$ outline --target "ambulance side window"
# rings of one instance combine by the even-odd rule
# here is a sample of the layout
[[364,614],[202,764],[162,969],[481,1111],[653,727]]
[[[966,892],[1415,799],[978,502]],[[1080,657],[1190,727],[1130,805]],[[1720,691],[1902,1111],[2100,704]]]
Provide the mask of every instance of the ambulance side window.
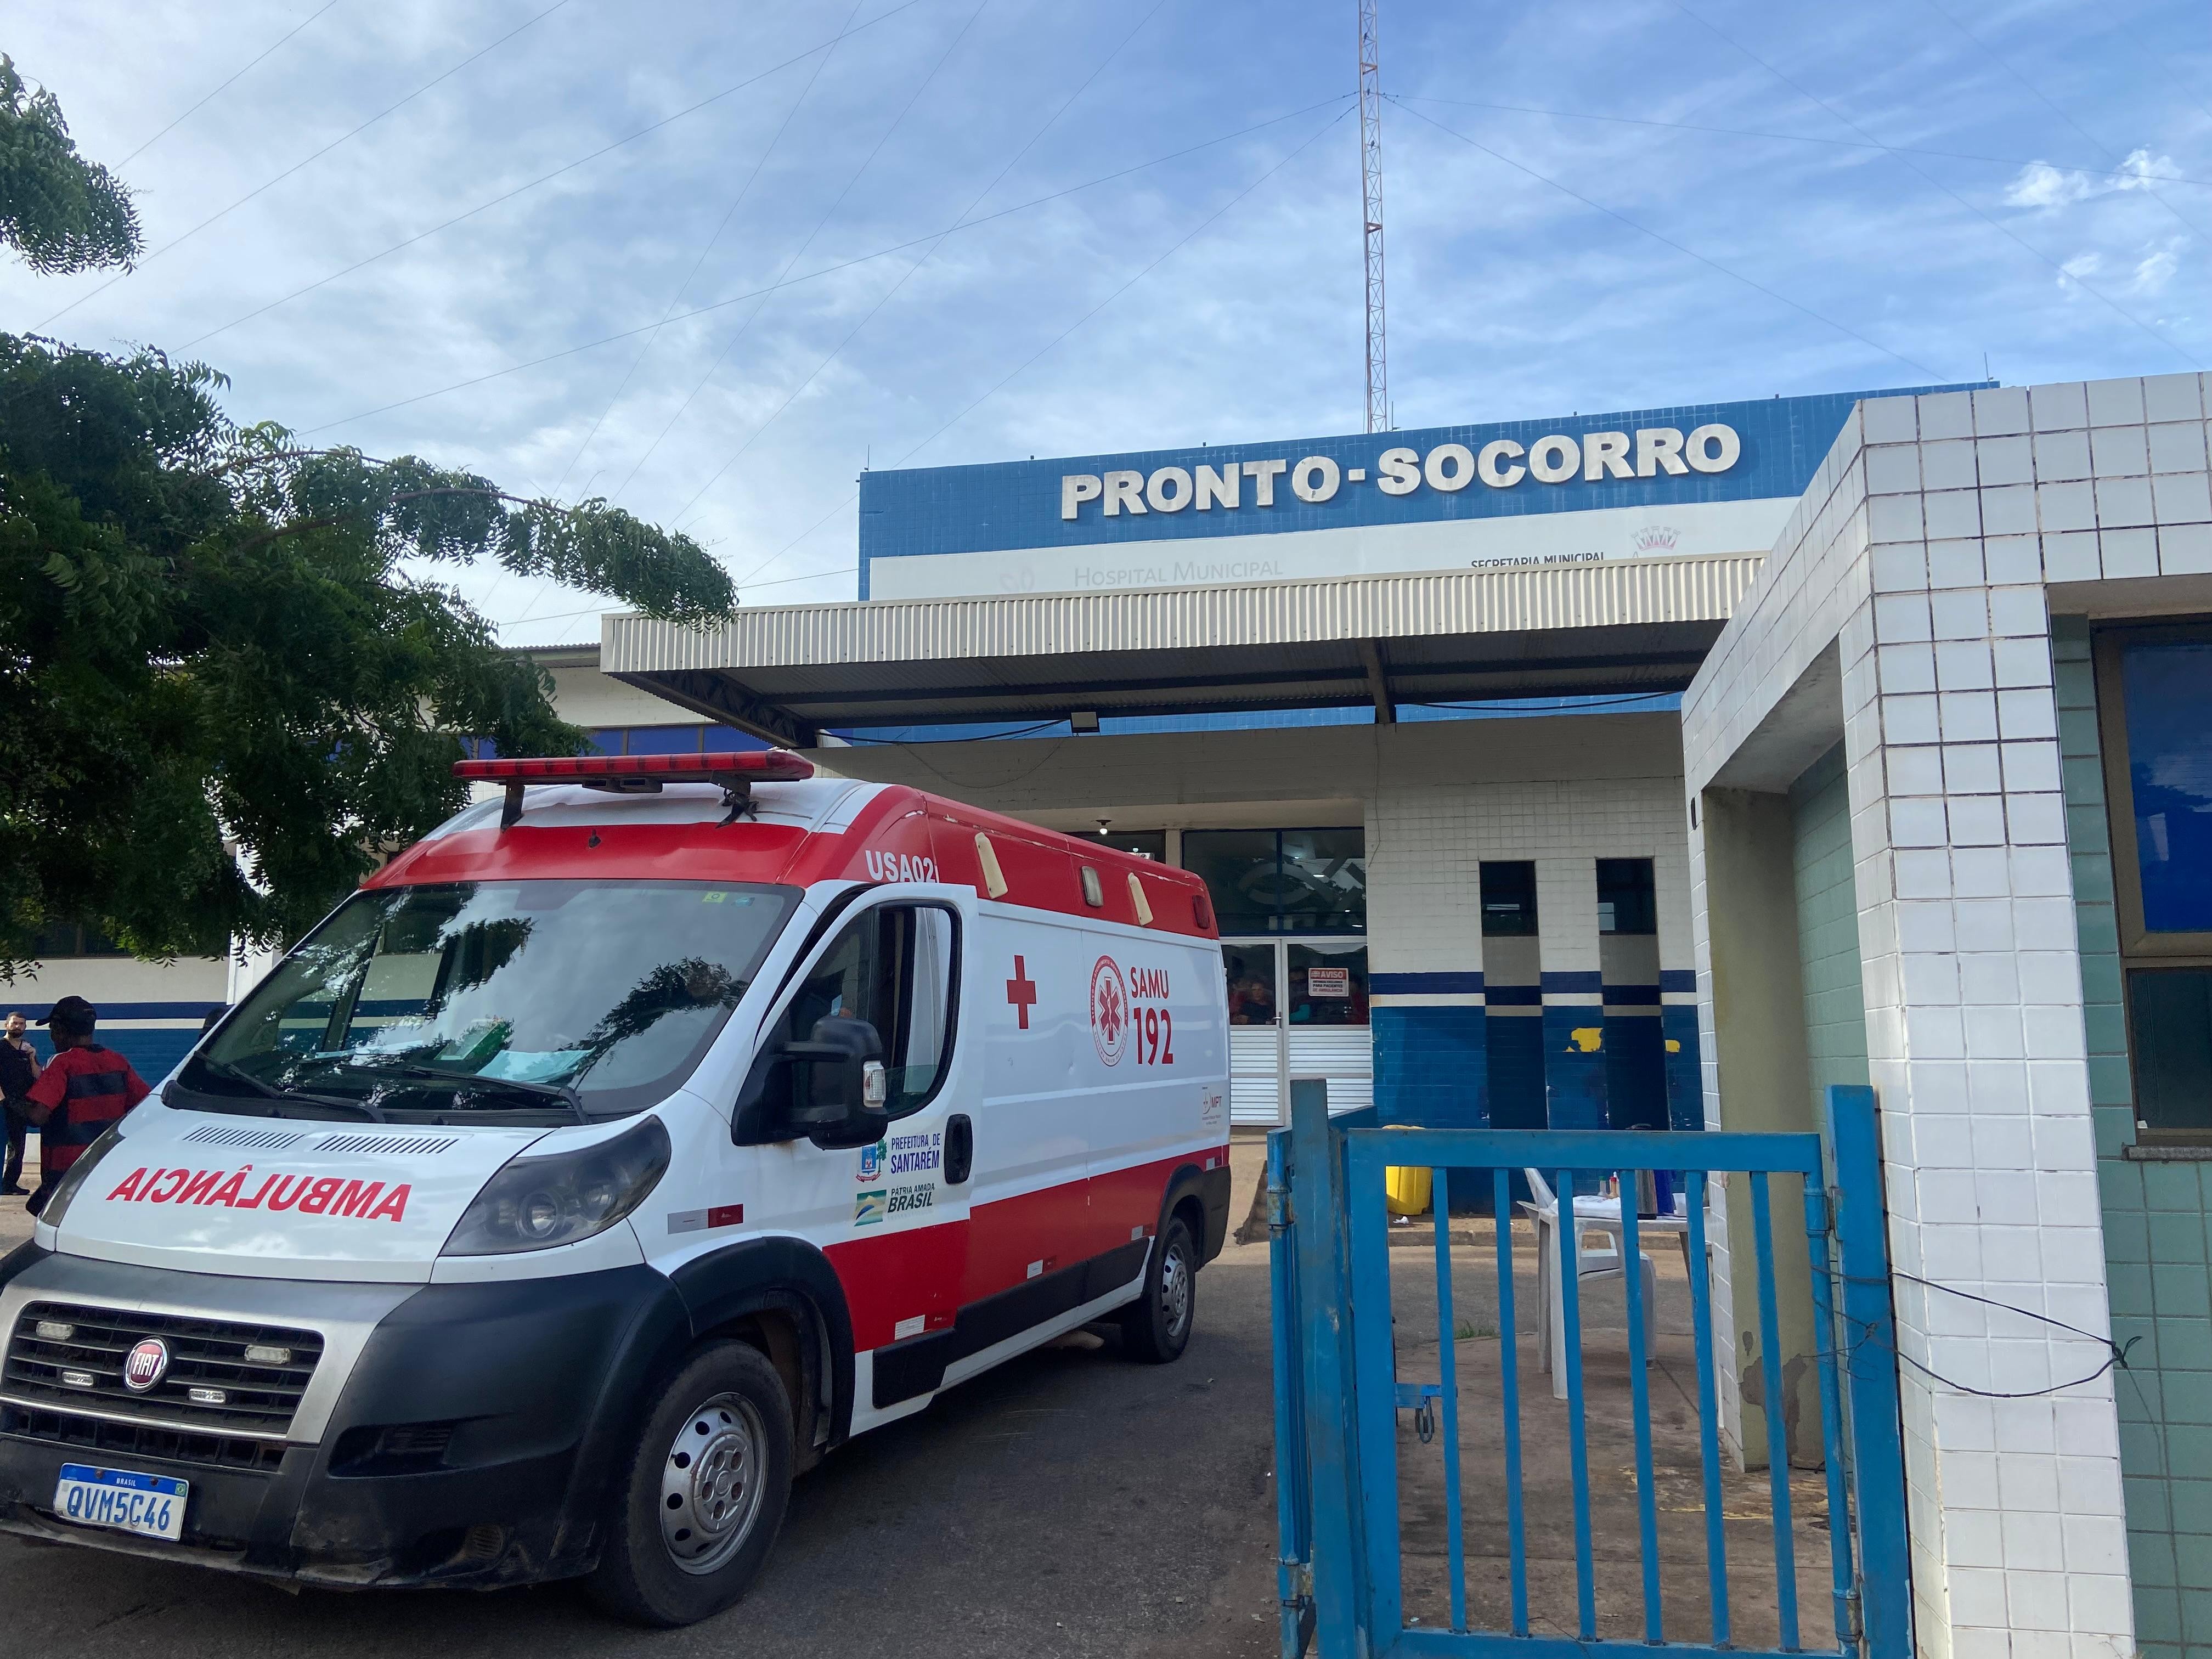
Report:
[[781,1040],[805,1042],[817,1020],[833,1016],[868,1021],[882,1040],[889,1092],[887,1108],[894,1117],[917,1110],[933,1096],[949,1063],[957,1003],[957,926],[952,912],[936,906],[893,904],[870,908],[854,919],[802,979],[780,1024]]

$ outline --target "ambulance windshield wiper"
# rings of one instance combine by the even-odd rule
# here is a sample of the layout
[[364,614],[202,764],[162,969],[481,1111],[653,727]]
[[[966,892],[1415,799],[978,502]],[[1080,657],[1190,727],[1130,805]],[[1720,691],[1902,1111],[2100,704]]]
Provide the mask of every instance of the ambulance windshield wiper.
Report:
[[378,1106],[368,1099],[351,1099],[320,1095],[297,1090],[281,1089],[255,1077],[233,1063],[204,1057],[201,1061],[204,1069],[219,1077],[242,1084],[266,1097],[284,1103],[301,1102],[341,1111],[357,1114],[371,1121],[383,1122],[389,1121]]
[[593,1121],[575,1089],[565,1085],[483,1074],[430,1065],[425,1062],[411,1061],[391,1066],[376,1066],[368,1069],[405,1076],[450,1083],[457,1086],[481,1086],[506,1090],[517,1093],[559,1101],[566,1105],[580,1124]]

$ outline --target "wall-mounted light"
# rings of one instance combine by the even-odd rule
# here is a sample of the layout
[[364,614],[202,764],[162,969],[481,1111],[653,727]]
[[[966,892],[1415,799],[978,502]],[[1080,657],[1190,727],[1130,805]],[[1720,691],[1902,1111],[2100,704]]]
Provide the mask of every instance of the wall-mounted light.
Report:
[[1073,710],[1069,716],[1072,731],[1076,733],[1097,733],[1100,729],[1099,715],[1093,710]]

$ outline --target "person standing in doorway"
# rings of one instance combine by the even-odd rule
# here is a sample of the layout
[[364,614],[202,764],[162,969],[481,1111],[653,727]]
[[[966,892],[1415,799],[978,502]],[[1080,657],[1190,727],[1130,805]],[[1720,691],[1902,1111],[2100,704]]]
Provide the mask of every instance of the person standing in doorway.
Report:
[[33,1216],[44,1211],[62,1176],[98,1136],[151,1092],[126,1060],[94,1040],[98,1012],[82,997],[69,995],[57,1001],[44,1021],[52,1033],[56,1053],[40,1074],[27,1097],[31,1121],[41,1128],[41,1182],[25,1206]]
[[0,1110],[5,1116],[4,1168],[0,1170],[0,1195],[22,1195],[26,1190],[20,1183],[29,1121],[26,1098],[40,1070],[40,1060],[26,1036],[26,1021],[21,1012],[11,1012],[0,1029]]

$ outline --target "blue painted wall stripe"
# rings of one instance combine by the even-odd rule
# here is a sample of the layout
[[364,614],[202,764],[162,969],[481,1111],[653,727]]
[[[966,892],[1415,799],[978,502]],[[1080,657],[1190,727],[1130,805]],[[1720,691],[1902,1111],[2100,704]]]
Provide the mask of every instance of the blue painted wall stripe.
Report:
[[1541,975],[1541,989],[1547,994],[1600,993],[1605,988],[1601,970],[1577,970],[1544,971]]
[[1662,969],[1660,975],[1660,988],[1662,992],[1694,994],[1697,988],[1695,969]]
[[1369,980],[1370,993],[1388,994],[1480,993],[1484,990],[1484,976],[1480,971],[1452,970],[1449,971],[1396,971],[1371,973]]

